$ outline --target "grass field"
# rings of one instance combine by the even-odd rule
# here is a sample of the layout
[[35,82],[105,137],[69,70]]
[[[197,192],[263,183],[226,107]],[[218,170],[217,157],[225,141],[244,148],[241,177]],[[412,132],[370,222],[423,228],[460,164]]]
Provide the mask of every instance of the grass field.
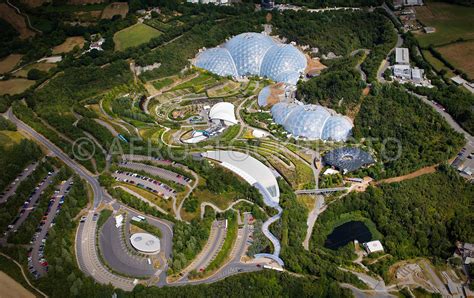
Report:
[[466,73],[470,78],[474,78],[474,41],[470,41],[468,42],[464,42],[452,44],[447,46],[439,47],[436,50],[442,54],[444,58],[448,60],[454,67]]
[[460,38],[467,39],[474,39],[474,7],[468,7],[455,5],[439,2],[428,2],[427,5],[416,8],[416,14],[418,19],[426,26],[432,26],[436,28],[436,32],[431,34],[416,35],[419,41],[421,46],[427,46],[430,44],[436,45],[434,46],[445,44],[456,40]]
[[52,53],[56,55],[56,54],[65,53],[69,52],[73,50],[75,46],[79,46],[81,49],[84,45],[85,41],[84,37],[80,36],[76,36],[74,37],[69,37],[61,44],[53,48]]
[[23,55],[17,54],[10,54],[10,55],[0,61],[0,74],[6,73],[14,69],[15,66],[20,62]]
[[115,50],[119,51],[131,47],[137,46],[144,43],[148,42],[149,40],[162,34],[161,32],[151,27],[144,24],[136,24],[118,32],[114,34]]
[[427,50],[422,50],[423,55],[427,62],[429,62],[434,69],[439,72],[439,71],[443,69],[447,72],[446,76],[450,78],[455,76],[454,72],[446,66],[443,62],[439,60],[435,57]]
[[16,79],[12,79],[5,81],[0,81],[0,95],[10,94],[11,95],[17,94],[21,93],[31,86],[35,84],[35,81],[20,78]]
[[51,63],[35,63],[24,67],[20,70],[14,73],[13,75],[16,77],[21,77],[26,78],[29,70],[34,69],[38,69],[38,70],[47,72],[48,71],[52,68],[56,66],[55,64]]

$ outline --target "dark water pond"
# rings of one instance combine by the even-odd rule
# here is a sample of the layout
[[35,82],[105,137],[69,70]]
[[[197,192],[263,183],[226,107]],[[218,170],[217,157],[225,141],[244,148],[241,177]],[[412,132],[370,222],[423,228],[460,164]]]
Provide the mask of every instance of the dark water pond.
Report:
[[339,248],[356,239],[361,243],[370,241],[372,236],[370,231],[364,223],[360,221],[350,221],[339,226],[334,229],[331,234],[329,234],[324,244],[325,247],[331,249],[335,250]]

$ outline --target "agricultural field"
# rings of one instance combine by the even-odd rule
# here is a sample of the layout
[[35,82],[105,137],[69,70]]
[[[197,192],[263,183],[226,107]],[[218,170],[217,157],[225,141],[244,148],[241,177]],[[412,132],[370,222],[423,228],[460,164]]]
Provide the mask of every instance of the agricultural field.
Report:
[[52,52],[54,55],[63,53],[67,53],[73,50],[75,46],[79,46],[81,48],[85,45],[85,41],[84,37],[80,36],[76,36],[74,37],[69,37],[61,44],[53,48]]
[[51,63],[35,63],[26,66],[12,74],[16,77],[21,77],[26,78],[28,74],[28,71],[32,69],[36,69],[42,71],[47,72],[54,67],[55,67],[55,64]]
[[17,64],[21,61],[22,55],[18,54],[10,54],[10,55],[0,61],[0,74],[6,73],[14,69]]
[[426,6],[418,7],[416,9],[417,18],[426,26],[431,26],[436,28],[436,32],[431,34],[425,34],[416,36],[422,46],[427,46],[431,44],[437,46],[452,42],[462,38],[465,40],[474,39],[474,23],[473,19],[474,11],[474,7],[459,6],[440,2],[428,2]]
[[17,94],[21,93],[27,89],[31,86],[35,84],[35,81],[21,78],[17,78],[19,79],[12,79],[4,81],[0,81],[0,95],[10,94],[11,95]]
[[115,46],[115,50],[119,51],[130,47],[134,47],[142,44],[147,42],[151,39],[157,37],[163,33],[147,25],[143,24],[136,24],[115,33],[114,38]]
[[28,28],[25,18],[21,15],[17,13],[14,9],[5,3],[0,3],[0,17],[10,24],[14,29],[20,33],[20,39],[26,39],[34,36],[35,32]]
[[111,19],[116,15],[120,15],[123,19],[126,16],[129,10],[128,3],[126,2],[114,2],[105,7],[102,13],[101,19]]
[[446,59],[456,68],[461,70],[467,74],[470,78],[474,78],[474,59],[471,58],[474,57],[474,39],[473,41],[457,43],[437,48],[437,51],[441,53],[445,59]]
[[454,77],[455,75],[453,71],[449,68],[441,61],[432,55],[430,51],[428,50],[422,50],[423,57],[424,57],[426,61],[430,63],[433,68],[438,72],[444,69],[446,72],[446,76],[449,78]]

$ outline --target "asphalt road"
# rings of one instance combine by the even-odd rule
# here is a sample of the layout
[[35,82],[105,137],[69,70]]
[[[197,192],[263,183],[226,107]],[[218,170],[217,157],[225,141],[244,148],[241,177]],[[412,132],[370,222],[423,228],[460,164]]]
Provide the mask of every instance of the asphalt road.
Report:
[[5,203],[8,199],[10,197],[14,194],[20,183],[30,175],[36,168],[38,164],[37,162],[32,164],[31,164],[24,169],[8,187],[7,186],[8,191],[5,191],[4,195],[0,195],[0,204]]
[[70,184],[72,180],[71,178],[61,185],[59,189],[59,193],[55,194],[53,198],[54,198],[54,202],[48,215],[44,225],[41,228],[41,230],[35,240],[32,247],[32,255],[31,253],[32,261],[32,265],[34,269],[38,272],[40,276],[46,275],[46,270],[39,262],[40,259],[39,254],[39,249],[41,244],[47,233],[51,227],[51,224],[57,213],[55,212],[58,210],[59,204],[61,197],[66,195],[66,191]]

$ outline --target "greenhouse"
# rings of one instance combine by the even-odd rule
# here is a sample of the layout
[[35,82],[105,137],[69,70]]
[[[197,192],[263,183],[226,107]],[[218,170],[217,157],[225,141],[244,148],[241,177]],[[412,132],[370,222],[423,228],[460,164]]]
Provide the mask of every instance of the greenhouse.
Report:
[[336,141],[346,141],[351,134],[353,126],[352,122],[346,117],[332,113],[327,109],[318,105],[305,105],[294,103],[289,103],[281,102],[274,105],[271,110],[273,118],[276,123],[281,125],[290,133],[295,136],[302,137],[312,140],[318,139]]
[[275,43],[270,37],[259,33],[250,32],[243,33],[232,38],[221,47],[208,49],[198,54],[195,61],[195,66],[205,69],[213,73],[223,76],[243,76],[254,75],[267,77],[277,82],[283,82],[288,84],[295,85],[304,71],[307,65],[307,60],[303,53],[292,45]]
[[325,164],[336,168],[340,170],[344,173],[354,171],[364,166],[372,164],[375,162],[372,156],[368,153],[358,148],[352,147],[343,147],[328,152],[323,158]]

